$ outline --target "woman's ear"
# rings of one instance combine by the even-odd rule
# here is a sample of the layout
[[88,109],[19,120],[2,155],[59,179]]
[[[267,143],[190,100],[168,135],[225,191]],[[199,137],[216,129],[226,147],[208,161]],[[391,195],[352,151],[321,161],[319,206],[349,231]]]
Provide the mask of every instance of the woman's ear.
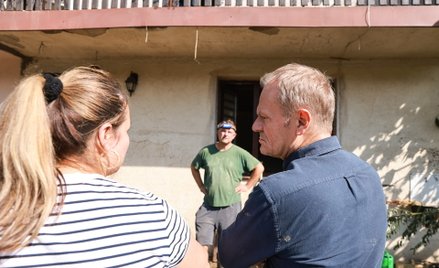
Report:
[[103,125],[99,127],[97,135],[98,144],[100,144],[102,148],[103,149],[107,151],[111,150],[114,146],[116,142],[116,139],[113,126],[109,123],[104,123]]

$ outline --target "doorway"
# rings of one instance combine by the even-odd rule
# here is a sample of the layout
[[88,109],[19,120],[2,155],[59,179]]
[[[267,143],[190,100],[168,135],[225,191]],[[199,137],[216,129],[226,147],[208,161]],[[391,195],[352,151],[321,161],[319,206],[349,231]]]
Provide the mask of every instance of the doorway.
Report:
[[282,168],[282,160],[262,155],[259,150],[258,135],[251,130],[252,125],[256,117],[256,110],[261,90],[259,81],[241,81],[219,80],[218,85],[218,103],[217,122],[230,118],[236,122],[237,128],[237,136],[234,143],[249,152],[263,163],[265,169],[263,176],[265,177],[273,173],[281,172]]

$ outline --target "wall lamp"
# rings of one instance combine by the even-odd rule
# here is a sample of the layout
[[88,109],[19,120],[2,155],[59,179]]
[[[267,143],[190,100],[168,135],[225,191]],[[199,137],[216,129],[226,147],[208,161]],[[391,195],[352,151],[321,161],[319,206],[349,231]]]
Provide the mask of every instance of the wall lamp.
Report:
[[129,76],[125,81],[126,87],[128,91],[130,96],[135,92],[138,82],[138,74],[134,72],[131,72]]

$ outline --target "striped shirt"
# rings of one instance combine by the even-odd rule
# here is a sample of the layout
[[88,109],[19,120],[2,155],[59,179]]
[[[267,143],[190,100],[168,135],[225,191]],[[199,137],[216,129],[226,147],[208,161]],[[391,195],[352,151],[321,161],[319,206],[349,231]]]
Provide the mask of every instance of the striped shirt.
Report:
[[183,259],[189,245],[190,233],[188,226],[181,216],[163,200],[150,193],[143,193],[97,174],[66,174],[65,178],[67,193],[61,216],[52,215],[48,218],[45,225],[41,228],[38,237],[29,245],[10,255],[0,254],[0,267],[123,267],[174,267]]

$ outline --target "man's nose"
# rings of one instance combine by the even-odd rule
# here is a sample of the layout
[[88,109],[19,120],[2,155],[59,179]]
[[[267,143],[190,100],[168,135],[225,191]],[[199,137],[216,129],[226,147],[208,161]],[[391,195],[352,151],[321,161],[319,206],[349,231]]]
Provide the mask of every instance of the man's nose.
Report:
[[260,127],[260,122],[259,118],[256,118],[252,125],[252,131],[255,132],[260,132],[261,126]]

